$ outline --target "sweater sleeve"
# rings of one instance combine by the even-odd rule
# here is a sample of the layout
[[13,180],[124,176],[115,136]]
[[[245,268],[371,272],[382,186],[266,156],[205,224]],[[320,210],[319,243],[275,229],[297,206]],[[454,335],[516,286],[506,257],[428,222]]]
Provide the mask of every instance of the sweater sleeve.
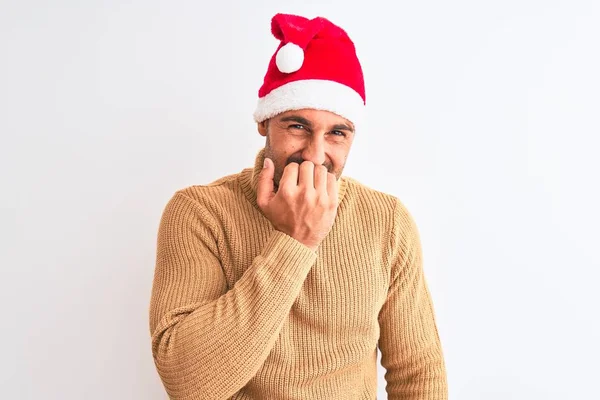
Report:
[[200,204],[178,191],[165,206],[158,232],[156,264],[150,303],[150,330],[154,363],[170,399],[227,399],[246,384],[256,373],[269,354],[309,271],[317,257],[314,251],[291,237],[279,231],[273,231],[260,253],[232,288],[228,289],[220,261],[217,243]]
[[392,236],[392,261],[389,291],[385,302],[379,314],[381,362],[385,370],[386,389],[389,400],[446,400],[448,396],[447,382],[445,364],[435,318],[432,301],[422,266],[422,251],[418,230],[411,215],[398,199],[394,210],[395,224]]

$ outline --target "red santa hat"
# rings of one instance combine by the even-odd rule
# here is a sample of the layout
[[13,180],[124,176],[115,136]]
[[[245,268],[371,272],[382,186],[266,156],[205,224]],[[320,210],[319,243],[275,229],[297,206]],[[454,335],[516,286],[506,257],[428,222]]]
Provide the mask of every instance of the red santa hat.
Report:
[[259,97],[254,116],[255,122],[261,122],[285,111],[306,108],[325,110],[335,113],[351,121],[356,129],[363,122],[366,101],[363,74],[353,43],[345,31],[325,18],[319,17],[312,19],[290,14],[276,14],[271,20],[271,30],[274,36],[281,41],[269,64],[263,84],[258,93]]

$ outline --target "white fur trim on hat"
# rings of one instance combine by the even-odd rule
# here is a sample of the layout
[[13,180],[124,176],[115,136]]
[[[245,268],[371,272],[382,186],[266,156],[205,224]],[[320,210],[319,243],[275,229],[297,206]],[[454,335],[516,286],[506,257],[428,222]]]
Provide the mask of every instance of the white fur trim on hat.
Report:
[[334,81],[312,79],[306,80],[292,81],[277,88],[258,100],[257,106],[253,115],[256,122],[261,122],[288,110],[309,109],[326,110],[342,116],[352,122],[356,131],[358,126],[362,125],[365,117],[365,105],[360,95],[350,87]]

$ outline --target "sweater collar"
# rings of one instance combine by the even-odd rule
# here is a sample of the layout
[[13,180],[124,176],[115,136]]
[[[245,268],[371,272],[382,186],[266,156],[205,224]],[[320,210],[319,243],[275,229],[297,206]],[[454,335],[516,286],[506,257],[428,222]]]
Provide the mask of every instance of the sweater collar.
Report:
[[[265,149],[261,148],[255,157],[254,167],[250,168],[247,168],[242,171],[240,175],[240,182],[242,186],[242,189],[250,202],[257,208],[259,208],[256,202],[256,198],[258,183],[258,177],[263,168],[263,166],[265,155]],[[342,176],[337,180],[338,190],[338,207],[343,200],[348,184],[346,177]]]

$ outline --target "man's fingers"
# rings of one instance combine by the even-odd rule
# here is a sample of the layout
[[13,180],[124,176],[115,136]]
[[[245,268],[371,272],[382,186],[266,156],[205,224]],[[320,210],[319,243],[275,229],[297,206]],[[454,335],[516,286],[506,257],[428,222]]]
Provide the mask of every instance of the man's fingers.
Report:
[[338,197],[338,190],[336,176],[333,174],[328,172],[327,175],[327,191],[330,198],[335,201],[336,206],[337,205]]
[[257,203],[261,208],[267,205],[275,194],[274,191],[274,184],[273,180],[274,174],[274,166],[273,162],[269,158],[265,158],[265,162],[264,167],[261,172],[258,178],[257,197]]
[[314,189],[314,170],[315,166],[312,162],[308,161],[303,161],[299,168],[299,174],[298,183],[299,185],[309,189]]
[[315,166],[314,171],[314,186],[318,193],[323,193],[323,194],[327,192],[327,168],[322,165],[318,165],[320,166]]
[[283,188],[289,187],[290,189],[298,185],[298,170],[299,166],[298,163],[292,162],[285,167],[279,184],[279,191]]

